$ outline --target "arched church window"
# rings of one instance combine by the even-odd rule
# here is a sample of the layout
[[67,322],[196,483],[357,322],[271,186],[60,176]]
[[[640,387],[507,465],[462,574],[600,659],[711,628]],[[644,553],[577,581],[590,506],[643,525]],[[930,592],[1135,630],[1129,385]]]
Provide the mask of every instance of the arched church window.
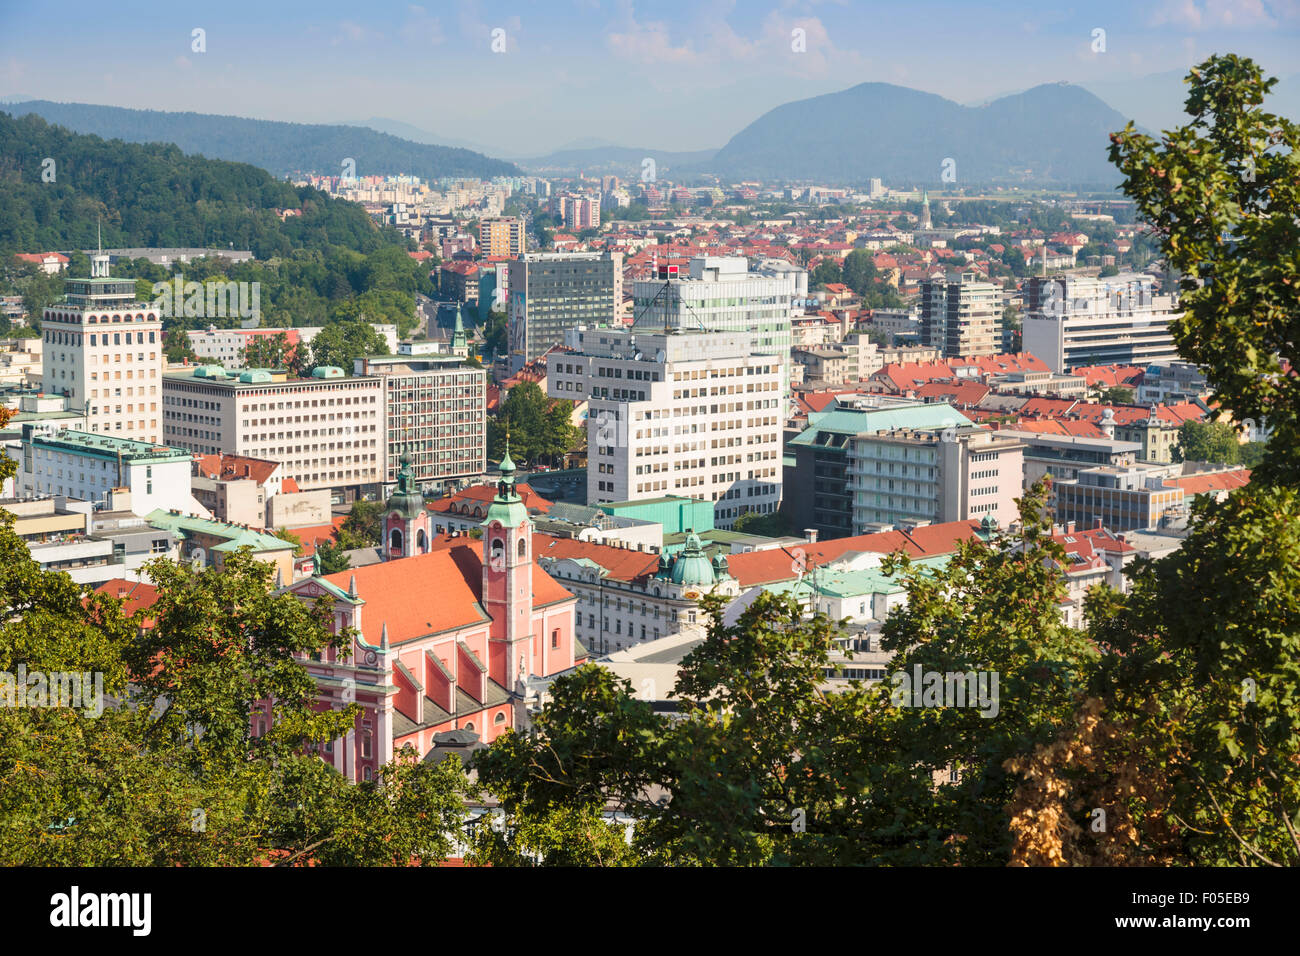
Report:
[[392,551],[401,551],[402,547],[402,533],[400,529],[394,528],[390,535],[390,547]]
[[521,538],[518,543],[517,553],[519,558],[525,558],[527,550],[526,543],[526,539]]

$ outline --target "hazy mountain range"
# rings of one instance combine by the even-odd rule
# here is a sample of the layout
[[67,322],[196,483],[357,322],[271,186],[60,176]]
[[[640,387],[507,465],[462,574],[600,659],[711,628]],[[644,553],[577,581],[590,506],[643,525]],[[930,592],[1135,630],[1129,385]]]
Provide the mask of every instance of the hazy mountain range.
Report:
[[[208,114],[159,112],[5,97],[6,110],[20,116],[29,111],[74,131],[134,142],[173,142],[186,152],[255,164],[278,176],[304,172],[337,174],[344,158],[354,158],[359,175],[405,172],[428,180],[446,175],[487,177],[525,172],[545,175],[614,174],[637,181],[650,158],[657,178],[688,179],[709,176],[859,183],[876,176],[888,183],[943,185],[945,169],[960,182],[1102,187],[1119,181],[1107,158],[1108,136],[1132,118],[1143,130],[1159,130],[1183,123],[1184,74],[1176,71],[1132,79],[1079,85],[1047,84],[965,106],[934,94],[885,83],[864,83],[842,91],[787,103],[772,109],[736,133],[721,148],[690,151],[658,151],[652,147],[626,147],[588,136],[542,156],[513,151],[507,158],[490,158],[491,148],[391,118],[374,117],[331,125],[287,123]],[[1265,107],[1292,118],[1300,117],[1300,77],[1282,78]]]
[[4,110],[16,116],[34,114],[75,132],[136,143],[173,143],[186,153],[256,165],[279,177],[309,172],[340,175],[345,160],[353,159],[357,176],[402,172],[428,179],[451,176],[486,178],[520,173],[514,164],[462,148],[419,143],[360,126],[303,124],[187,112],[168,112],[38,100],[6,105]]

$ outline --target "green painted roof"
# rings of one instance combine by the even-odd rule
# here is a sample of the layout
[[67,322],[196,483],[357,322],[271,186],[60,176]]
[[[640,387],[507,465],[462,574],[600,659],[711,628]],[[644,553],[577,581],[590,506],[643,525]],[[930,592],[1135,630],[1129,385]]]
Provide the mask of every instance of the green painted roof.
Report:
[[177,514],[164,509],[156,509],[145,518],[152,527],[173,531],[183,538],[196,534],[203,534],[226,539],[222,544],[212,547],[212,551],[234,551],[243,546],[251,547],[255,552],[293,550],[295,545],[272,534],[224,522]]
[[878,432],[893,429],[936,429],[950,426],[959,427],[975,424],[945,402],[882,409],[849,409],[837,408],[809,415],[809,426],[786,445],[816,446],[820,444],[819,437],[825,433],[850,436],[863,432]]

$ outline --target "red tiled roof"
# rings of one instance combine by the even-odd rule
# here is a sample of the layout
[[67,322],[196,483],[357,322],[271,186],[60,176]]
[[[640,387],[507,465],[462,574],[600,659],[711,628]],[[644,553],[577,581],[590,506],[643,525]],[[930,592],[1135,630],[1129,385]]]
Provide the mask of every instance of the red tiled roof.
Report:
[[775,549],[734,554],[727,557],[729,573],[745,588],[788,580],[796,577],[800,566],[810,568],[830,562],[852,552],[891,553],[902,548],[911,557],[932,556],[952,553],[959,542],[975,537],[980,525],[975,521],[961,521],[921,527],[908,532],[898,531],[881,532]]
[[1249,483],[1251,471],[1243,468],[1230,471],[1200,475],[1186,476],[1165,481],[1166,486],[1173,485],[1182,488],[1186,495],[1192,496],[1214,491],[1230,491],[1243,487]]
[[[429,510],[442,513],[450,511],[453,505],[482,503],[486,514],[486,505],[491,503],[497,492],[495,483],[484,483],[465,488],[450,496],[445,497],[426,505]],[[527,482],[517,484],[516,488],[527,510],[543,513],[549,512],[552,502],[536,493]]]
[[330,524],[287,529],[302,542],[302,557],[314,555],[319,542],[332,541],[334,533],[347,519],[348,515],[335,515]]
[[[157,600],[159,590],[156,586],[123,578],[113,578],[94,588],[96,592],[110,595],[123,601],[122,610],[125,615],[130,616],[139,610],[151,608]],[[152,619],[146,619],[144,623],[146,627],[152,625]]]
[[607,576],[620,581],[633,581],[653,574],[658,570],[659,554],[637,551],[569,538],[564,538],[537,532],[532,535],[534,558],[586,558],[594,562],[606,571]]
[[[390,643],[397,644],[427,635],[470,626],[489,619],[482,605],[482,559],[480,542],[467,543],[463,537],[451,539],[439,535],[442,540],[428,553],[379,563],[326,576],[325,580],[347,592],[355,574],[358,594],[365,602],[365,615],[377,628],[387,623]],[[534,608],[572,598],[571,594],[534,562],[532,572]]]

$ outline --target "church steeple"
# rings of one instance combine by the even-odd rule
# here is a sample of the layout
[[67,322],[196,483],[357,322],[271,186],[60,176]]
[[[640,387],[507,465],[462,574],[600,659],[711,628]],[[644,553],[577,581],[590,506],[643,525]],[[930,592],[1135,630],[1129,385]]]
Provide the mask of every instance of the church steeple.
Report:
[[468,348],[467,337],[461,314],[457,310],[455,325],[451,341],[451,350],[452,354],[462,357],[468,357]]
[[385,555],[387,559],[406,557],[427,552],[431,536],[430,524],[431,520],[412,470],[409,452],[404,450],[401,456],[396,488],[386,502],[384,523],[386,542]]

